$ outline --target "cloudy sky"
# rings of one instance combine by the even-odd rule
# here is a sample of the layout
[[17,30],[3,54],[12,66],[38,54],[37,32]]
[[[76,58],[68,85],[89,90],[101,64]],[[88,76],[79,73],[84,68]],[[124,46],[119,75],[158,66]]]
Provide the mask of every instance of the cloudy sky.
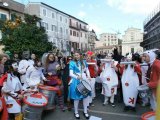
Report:
[[134,27],[139,28],[143,30],[143,23],[144,21],[151,12],[160,5],[160,0],[14,0],[25,4],[29,2],[43,2],[60,10],[78,18],[88,23],[90,28],[93,28],[97,33],[98,34],[106,32],[110,32],[114,33],[119,31],[123,36],[125,30],[129,27]]

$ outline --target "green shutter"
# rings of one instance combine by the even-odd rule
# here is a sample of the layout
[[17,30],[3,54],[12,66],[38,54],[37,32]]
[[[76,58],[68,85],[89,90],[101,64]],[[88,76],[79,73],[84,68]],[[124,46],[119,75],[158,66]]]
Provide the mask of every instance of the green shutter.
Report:
[[0,14],[0,19],[2,20],[6,20],[7,18],[5,14]]

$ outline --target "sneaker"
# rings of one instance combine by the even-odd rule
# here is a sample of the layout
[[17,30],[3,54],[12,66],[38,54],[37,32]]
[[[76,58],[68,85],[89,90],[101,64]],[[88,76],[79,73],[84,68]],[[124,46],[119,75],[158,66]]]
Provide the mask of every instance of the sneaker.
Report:
[[78,113],[74,113],[74,115],[76,119],[80,119],[80,115]]
[[110,104],[112,105],[110,106],[115,107],[115,104],[113,103]]
[[106,106],[104,105],[108,104],[108,101],[104,101],[103,105]]
[[92,103],[94,102],[90,103],[90,106],[94,107],[95,105]]

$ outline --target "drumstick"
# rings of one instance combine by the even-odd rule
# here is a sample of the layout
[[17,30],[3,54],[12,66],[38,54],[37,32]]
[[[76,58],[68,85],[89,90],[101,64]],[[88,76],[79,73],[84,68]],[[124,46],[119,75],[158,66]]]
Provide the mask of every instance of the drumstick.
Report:
[[148,64],[140,64],[140,66],[148,66]]
[[136,62],[135,61],[131,61],[129,62],[120,62],[120,64],[127,64],[125,65],[130,64],[136,64]]
[[42,81],[51,81],[46,79],[44,80]]
[[142,76],[143,77],[149,80],[150,80],[148,77]]

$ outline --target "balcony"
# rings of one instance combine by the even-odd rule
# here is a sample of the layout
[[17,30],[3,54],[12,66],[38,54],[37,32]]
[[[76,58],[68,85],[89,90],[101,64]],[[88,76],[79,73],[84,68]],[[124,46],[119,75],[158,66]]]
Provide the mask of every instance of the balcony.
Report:
[[80,26],[76,24],[70,23],[69,27],[77,30],[80,30]]
[[89,31],[85,28],[79,28],[83,31],[87,32]]

